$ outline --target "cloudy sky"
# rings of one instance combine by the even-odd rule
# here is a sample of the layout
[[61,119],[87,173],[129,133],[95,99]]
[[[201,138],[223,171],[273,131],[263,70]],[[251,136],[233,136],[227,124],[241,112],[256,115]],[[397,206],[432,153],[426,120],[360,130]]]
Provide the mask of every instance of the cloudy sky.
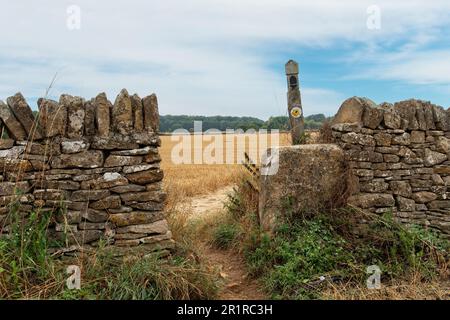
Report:
[[[64,92],[89,98],[104,90],[112,101],[123,87],[142,96],[155,92],[159,96],[160,114],[223,115],[245,115],[263,118],[286,114],[286,89],[283,63],[292,58],[299,62],[304,114],[324,113],[332,116],[344,99],[351,96],[366,96],[378,102],[399,100],[414,97],[428,100],[446,107],[450,107],[450,0],[370,0],[317,0],[313,1],[287,0],[167,0],[163,1],[113,0],[66,0],[14,1],[0,0],[0,96],[2,100],[18,91],[23,92],[34,109],[37,97],[44,96],[55,74],[57,75],[49,94],[54,99]],[[376,8],[380,13],[379,26],[376,19]]]

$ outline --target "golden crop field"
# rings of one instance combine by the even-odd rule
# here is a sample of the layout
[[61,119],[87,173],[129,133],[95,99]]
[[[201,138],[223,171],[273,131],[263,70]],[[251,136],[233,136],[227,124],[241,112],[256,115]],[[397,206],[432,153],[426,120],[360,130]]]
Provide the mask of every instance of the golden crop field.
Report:
[[[237,160],[237,135],[233,137],[234,143],[234,147],[231,151],[233,155],[235,164],[175,164],[172,155],[174,149],[179,142],[173,140],[172,136],[168,135],[162,135],[160,152],[162,160],[161,165],[165,175],[164,182],[164,186],[169,195],[168,204],[173,203],[185,198],[211,193],[219,189],[233,184],[238,181],[242,168]],[[194,138],[191,134],[190,138],[191,146],[191,160],[195,152],[204,152],[207,146],[215,139],[224,139],[223,148],[226,149],[226,145],[223,135],[214,135],[210,137],[211,141],[202,141],[202,144],[194,143]],[[279,135],[279,145],[283,146],[291,144],[291,138],[289,133],[284,132]],[[253,144],[249,149],[248,143],[254,137],[247,137],[245,151],[251,155],[255,155],[258,147]],[[259,141],[266,139],[268,146],[273,145],[270,137],[265,137],[261,134]],[[309,136],[312,142],[318,134],[312,132]],[[223,150],[223,162],[226,162],[226,150]],[[182,137],[178,136],[179,140]]]
[[[161,165],[165,176],[164,181],[165,189],[168,193],[169,197],[169,203],[184,198],[210,193],[236,182],[242,169],[241,164],[175,164],[172,158],[172,153],[174,148],[179,142],[172,140],[172,136],[163,135],[161,138],[161,145],[160,152],[162,160]],[[194,152],[204,152],[205,148],[212,142],[202,140],[202,144],[194,145],[193,135],[190,135],[191,145],[192,160]],[[279,145],[290,145],[290,136],[286,133],[280,133]],[[233,151],[234,158],[236,163],[237,157],[237,144],[236,142]],[[257,150],[248,149],[248,138],[245,150],[251,154]],[[225,139],[221,136],[213,135],[213,139]],[[270,147],[270,138],[267,138],[269,142]],[[225,163],[225,150],[224,153],[224,161]],[[253,146],[253,149],[258,147]]]

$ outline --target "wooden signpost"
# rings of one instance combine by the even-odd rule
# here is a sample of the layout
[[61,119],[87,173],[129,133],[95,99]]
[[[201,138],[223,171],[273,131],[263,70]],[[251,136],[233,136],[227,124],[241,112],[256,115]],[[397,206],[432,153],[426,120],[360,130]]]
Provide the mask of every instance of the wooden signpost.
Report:
[[292,145],[300,144],[303,142],[304,132],[304,119],[302,107],[298,76],[299,70],[298,63],[292,60],[290,60],[286,63],[285,68],[287,79],[288,90],[287,95],[289,118],[291,130],[292,140]]

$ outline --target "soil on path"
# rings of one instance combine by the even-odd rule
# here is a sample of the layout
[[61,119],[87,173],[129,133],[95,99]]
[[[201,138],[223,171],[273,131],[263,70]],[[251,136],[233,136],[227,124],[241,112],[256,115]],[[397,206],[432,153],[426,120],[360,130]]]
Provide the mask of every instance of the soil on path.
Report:
[[[212,268],[218,269],[223,280],[223,285],[220,289],[218,295],[218,299],[227,300],[258,300],[267,299],[267,297],[257,280],[249,278],[246,269],[245,263],[241,255],[232,250],[224,250],[213,248],[207,243],[202,243],[202,249],[203,257]],[[230,186],[208,195],[196,197],[191,199],[191,205],[193,216],[197,218],[203,214],[210,212],[221,212],[224,208],[224,203],[227,199],[227,195],[232,191],[232,186]]]

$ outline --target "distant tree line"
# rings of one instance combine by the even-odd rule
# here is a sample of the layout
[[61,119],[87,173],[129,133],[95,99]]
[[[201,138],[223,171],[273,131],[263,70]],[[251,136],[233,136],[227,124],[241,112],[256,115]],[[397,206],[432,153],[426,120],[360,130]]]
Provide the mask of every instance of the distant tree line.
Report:
[[[177,115],[164,115],[160,117],[160,132],[170,132],[181,128],[189,131],[193,131],[194,121],[202,121],[202,127],[203,131],[210,129],[217,129],[223,131],[227,129],[241,129],[245,131],[252,128],[256,130],[263,129],[270,129],[289,130],[289,118],[286,116],[272,116],[266,121],[252,117],[217,116],[199,116]],[[323,114],[316,114],[305,117],[305,129],[319,129],[326,120],[331,120]]]

